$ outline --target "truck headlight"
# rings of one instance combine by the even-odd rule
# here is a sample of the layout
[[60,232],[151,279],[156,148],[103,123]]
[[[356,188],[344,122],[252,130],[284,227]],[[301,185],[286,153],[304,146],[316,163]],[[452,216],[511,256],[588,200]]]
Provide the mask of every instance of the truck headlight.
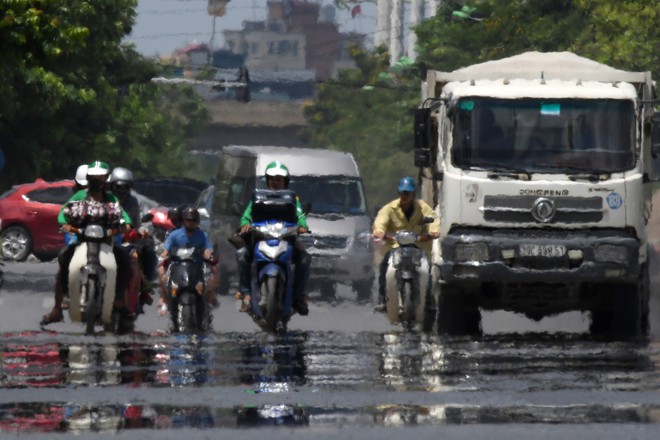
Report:
[[460,244],[456,245],[454,255],[456,261],[484,261],[489,259],[489,249],[487,243],[470,243],[468,244]]
[[629,258],[628,253],[628,248],[624,246],[611,244],[599,244],[595,249],[594,253],[594,257],[595,261],[600,262],[613,262],[622,263],[627,262]]

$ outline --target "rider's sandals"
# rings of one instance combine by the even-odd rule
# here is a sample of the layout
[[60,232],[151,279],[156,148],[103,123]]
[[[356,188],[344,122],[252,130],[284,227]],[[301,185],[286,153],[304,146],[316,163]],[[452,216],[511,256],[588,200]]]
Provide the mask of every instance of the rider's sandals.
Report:
[[151,305],[153,304],[153,300],[152,296],[153,292],[152,290],[146,290],[141,292],[139,300],[142,304]]
[[248,294],[244,294],[246,295],[241,295],[242,297],[242,303],[240,308],[240,312],[245,312],[243,313],[249,312],[251,308],[251,303],[250,305],[251,300],[251,296]]
[[213,308],[218,308],[220,305],[220,303],[216,296],[216,295],[211,293],[206,295],[206,299],[209,305]]
[[40,324],[42,326],[44,326],[52,323],[61,322],[65,319],[61,310],[52,310],[52,311],[42,317]]
[[158,315],[161,316],[165,316],[168,312],[167,304],[164,298],[160,298],[158,304]]

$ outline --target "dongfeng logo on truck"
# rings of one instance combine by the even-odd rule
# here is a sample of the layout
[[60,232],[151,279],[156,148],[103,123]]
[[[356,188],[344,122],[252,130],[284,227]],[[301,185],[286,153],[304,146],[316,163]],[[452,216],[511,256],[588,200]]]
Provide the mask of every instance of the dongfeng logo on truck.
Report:
[[531,213],[534,219],[542,223],[547,223],[551,221],[554,217],[556,212],[555,202],[553,200],[546,198],[542,197],[535,200],[532,206]]

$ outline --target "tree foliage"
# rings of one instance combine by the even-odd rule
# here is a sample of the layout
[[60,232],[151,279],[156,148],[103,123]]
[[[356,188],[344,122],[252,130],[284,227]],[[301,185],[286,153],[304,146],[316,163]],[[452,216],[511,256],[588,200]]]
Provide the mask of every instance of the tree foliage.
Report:
[[121,40],[130,33],[135,17],[136,0],[1,0],[0,5],[0,51],[3,55],[0,71],[3,92],[0,96],[0,144],[5,156],[5,166],[0,175],[0,188],[41,177],[46,179],[71,178],[79,164],[99,159],[131,168],[136,173],[171,173],[181,170],[185,161],[185,142],[208,117],[197,96],[189,90],[182,89],[162,90],[149,80],[160,72],[157,65],[145,59]]
[[[569,51],[624,70],[651,70],[656,81],[660,76],[660,58],[656,55],[660,42],[660,3],[656,0],[467,0],[444,2],[436,16],[417,26],[418,58],[414,64],[389,67],[389,55],[383,46],[370,53],[354,49],[352,55],[356,62],[356,69],[342,72],[338,80],[322,85],[317,99],[306,107],[305,113],[311,128],[306,135],[314,146],[349,151],[354,154],[360,167],[372,206],[379,206],[394,197],[396,180],[403,175],[415,174],[412,153],[403,151],[399,147],[412,145],[412,108],[419,106],[419,82],[427,68],[448,71],[476,63],[515,55],[527,51]],[[467,5],[470,14],[453,14]]]
[[371,207],[381,206],[396,196],[396,181],[399,177],[416,174],[409,153],[412,144],[412,124],[409,115],[417,103],[418,93],[411,85],[417,81],[411,74],[412,69],[390,68],[388,53],[382,48],[371,54],[354,47],[351,52],[358,69],[341,71],[337,80],[320,85],[317,101],[304,107],[304,113],[311,127],[306,132],[310,145],[349,152],[353,154],[360,169]]

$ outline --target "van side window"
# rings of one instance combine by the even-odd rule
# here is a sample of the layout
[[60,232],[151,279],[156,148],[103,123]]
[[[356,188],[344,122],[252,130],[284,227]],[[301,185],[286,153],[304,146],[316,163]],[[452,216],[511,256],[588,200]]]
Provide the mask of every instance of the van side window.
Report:
[[251,177],[246,180],[245,185],[245,186],[242,197],[242,202],[244,207],[247,206],[248,202],[251,200],[253,192],[254,192],[256,183],[256,179],[253,177]]
[[242,177],[235,177],[230,183],[229,187],[229,191],[227,195],[227,208],[232,211],[236,206],[241,213],[245,208],[244,200],[243,195],[245,188],[247,179]]

